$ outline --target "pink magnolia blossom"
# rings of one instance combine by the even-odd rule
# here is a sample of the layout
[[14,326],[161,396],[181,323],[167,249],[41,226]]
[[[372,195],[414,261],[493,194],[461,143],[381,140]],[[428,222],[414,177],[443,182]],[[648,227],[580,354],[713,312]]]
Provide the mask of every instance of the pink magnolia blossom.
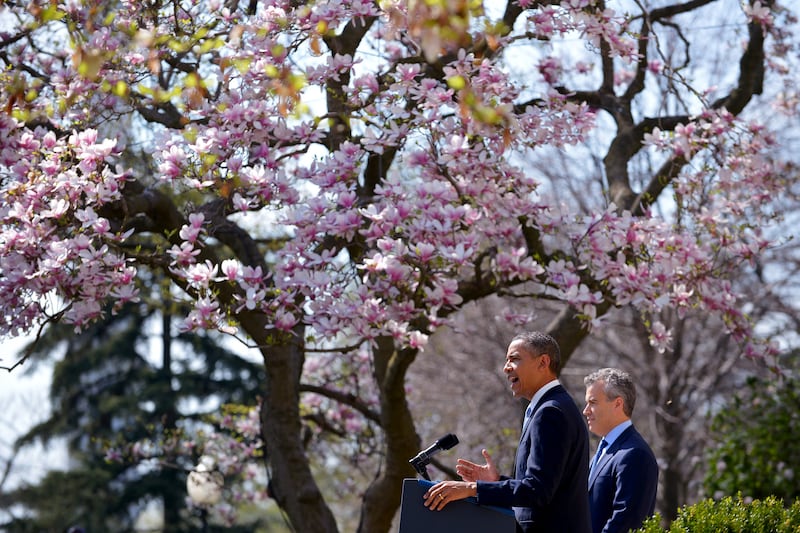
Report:
[[[80,329],[99,317],[106,305],[135,301],[150,269],[162,268],[193,306],[182,328],[235,332],[238,318],[267,328],[251,336],[277,338],[302,330],[308,346],[356,346],[339,353],[308,357],[303,376],[378,401],[370,366],[373,347],[385,336],[402,348],[424,351],[429,337],[473,294],[504,292],[523,286],[572,308],[589,328],[602,324],[602,308],[627,305],[642,313],[696,310],[717,315],[750,355],[775,353],[769,342],[759,346],[729,274],[756,261],[775,244],[770,231],[787,208],[779,200],[797,163],[781,161],[779,127],[760,116],[712,106],[724,85],[690,87],[666,57],[639,46],[637,19],[592,0],[569,0],[552,5],[520,0],[516,27],[497,32],[488,13],[455,37],[447,37],[454,5],[429,5],[361,0],[306,3],[263,0],[252,14],[221,0],[180,3],[169,15],[140,2],[122,2],[112,18],[95,20],[81,3],[68,1],[46,25],[33,11],[16,11],[34,36],[9,49],[0,90],[9,112],[0,114],[0,306],[0,335],[27,333],[58,316]],[[652,177],[628,164],[627,175],[567,184],[554,154],[600,161],[594,148],[607,133],[609,105],[579,96],[600,81],[609,100],[628,89],[643,116],[658,116],[647,93],[634,93],[641,78],[662,80],[693,115],[678,121],[647,120],[643,137],[632,142],[654,166],[683,161],[653,206],[614,205],[610,183],[615,178],[642,192]],[[795,117],[800,99],[793,84],[791,48],[779,25],[786,11],[757,2],[742,8],[740,21],[760,24],[773,50],[765,56],[769,74],[785,77],[772,119]],[[369,429],[354,412],[311,394],[305,404],[351,433]],[[74,47],[46,54],[26,42],[46,43],[47,31],[69,20]],[[223,438],[207,444],[227,470],[253,450]],[[660,352],[671,348],[673,333],[656,320],[648,333]],[[140,166],[128,158],[140,146],[153,156]],[[341,37],[354,28],[365,33],[357,48]],[[505,317],[515,324],[529,324],[532,317],[509,311]],[[239,432],[255,435],[257,418],[242,422]],[[107,120],[132,118],[133,127],[111,127]],[[517,49],[524,49],[524,65],[514,64]],[[558,54],[572,42],[580,44],[569,54]],[[589,187],[572,196],[570,186]],[[626,110],[612,110],[620,122]]]

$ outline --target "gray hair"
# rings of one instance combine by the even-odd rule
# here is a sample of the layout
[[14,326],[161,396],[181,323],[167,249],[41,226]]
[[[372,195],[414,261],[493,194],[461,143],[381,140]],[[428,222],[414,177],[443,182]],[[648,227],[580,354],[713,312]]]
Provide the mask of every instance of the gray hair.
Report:
[[589,387],[597,382],[604,382],[603,390],[607,397],[611,400],[621,397],[623,401],[623,411],[627,417],[631,417],[636,401],[636,387],[629,373],[619,369],[613,368],[602,368],[592,373],[584,378],[584,386]]
[[553,337],[547,334],[539,332],[524,332],[516,335],[510,342],[521,341],[526,350],[532,355],[537,356],[547,354],[550,358],[550,363],[549,367],[553,374],[558,375],[561,368],[561,357],[559,345]]

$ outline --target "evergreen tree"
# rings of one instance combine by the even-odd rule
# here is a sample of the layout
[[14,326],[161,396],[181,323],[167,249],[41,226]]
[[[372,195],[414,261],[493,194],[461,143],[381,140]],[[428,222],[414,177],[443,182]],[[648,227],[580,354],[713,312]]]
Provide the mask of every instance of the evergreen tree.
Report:
[[[193,531],[192,517],[186,510],[186,472],[194,465],[167,450],[157,466],[134,457],[111,461],[106,458],[109,446],[146,441],[156,443],[166,442],[183,430],[196,427],[208,412],[225,402],[255,405],[264,367],[247,361],[203,332],[173,334],[172,319],[181,309],[158,308],[146,304],[130,304],[76,336],[69,327],[57,324],[47,330],[34,347],[33,359],[42,360],[63,348],[63,356],[54,365],[51,391],[52,415],[17,441],[20,447],[32,444],[38,439],[46,443],[58,437],[66,439],[70,463],[64,470],[52,470],[38,485],[21,487],[5,498],[7,505],[15,503],[29,511],[29,515],[3,525],[8,532],[43,531],[59,532],[77,524],[87,531],[130,531],[139,510],[151,499],[163,502],[166,531]],[[161,354],[152,353],[154,345],[160,347]],[[161,342],[154,342],[153,335],[159,335]]]
[[800,379],[796,376],[797,357],[795,353],[795,372],[776,381],[757,378],[751,378],[741,392],[735,395],[727,405],[715,415],[710,429],[717,444],[707,453],[709,466],[705,481],[705,488],[708,494],[716,498],[740,494],[746,498],[761,499],[773,496],[783,499],[787,505],[800,497],[800,486],[797,482],[797,477],[800,473],[800,445],[796,436],[800,433]]

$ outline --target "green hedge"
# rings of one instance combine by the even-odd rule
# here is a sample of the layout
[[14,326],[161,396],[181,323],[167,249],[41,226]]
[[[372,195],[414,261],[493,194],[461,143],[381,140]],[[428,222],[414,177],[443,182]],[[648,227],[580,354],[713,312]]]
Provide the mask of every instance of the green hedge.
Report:
[[[794,377],[771,381],[752,378],[713,418],[710,427],[710,436],[715,442],[706,452],[707,468],[704,483],[705,494],[710,497],[719,497],[741,493],[756,499],[764,499],[772,495],[790,503],[800,497],[800,483],[797,478],[800,474],[800,416],[800,379]],[[793,370],[794,376],[800,375],[800,368]]]
[[747,501],[740,495],[736,497],[726,497],[717,501],[709,499],[690,506],[685,506],[679,509],[677,517],[666,530],[660,525],[661,517],[657,514],[645,522],[639,533],[797,533],[800,529],[800,499],[795,500],[791,507],[784,507],[784,501],[772,496],[759,500]]

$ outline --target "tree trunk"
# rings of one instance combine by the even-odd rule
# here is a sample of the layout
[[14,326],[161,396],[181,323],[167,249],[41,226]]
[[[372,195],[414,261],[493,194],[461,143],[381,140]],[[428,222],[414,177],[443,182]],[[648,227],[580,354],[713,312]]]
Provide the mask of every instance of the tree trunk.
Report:
[[[559,346],[561,357],[561,370],[565,367],[569,360],[583,340],[589,335],[589,330],[584,322],[579,318],[576,310],[572,307],[568,306],[558,313],[545,328],[545,332],[555,338]],[[612,307],[606,302],[597,305],[597,317],[603,316]]]
[[286,513],[294,530],[300,532],[333,533],[338,531],[336,522],[313,477],[302,441],[302,426],[299,408],[299,386],[304,357],[302,342],[303,334],[301,328],[296,328],[294,335],[285,337],[285,341],[269,346],[261,342],[266,372],[265,395],[261,408],[261,433],[266,449],[266,461],[270,479],[269,493]]
[[677,424],[666,424],[661,426],[663,445],[662,450],[657,450],[658,456],[666,460],[660,472],[660,485],[661,497],[659,498],[657,510],[667,523],[672,522],[677,516],[678,507],[686,503],[685,494],[685,481],[679,463],[681,456],[680,449],[683,438],[683,432]]
[[389,531],[400,503],[403,478],[416,477],[416,472],[408,462],[419,450],[420,442],[407,401],[405,388],[407,371],[417,354],[416,350],[407,349],[396,351],[391,339],[379,339],[375,354],[375,374],[380,393],[381,421],[386,441],[385,467],[371,484],[364,495],[358,533],[384,533]]
[[[683,450],[686,442],[685,437],[685,427],[687,420],[687,413],[682,412],[682,404],[680,391],[676,385],[670,384],[666,389],[666,393],[662,393],[656,404],[655,425],[658,436],[654,452],[661,460],[659,476],[659,486],[660,496],[657,503],[657,509],[666,523],[672,522],[676,517],[679,506],[685,504],[685,482],[681,467],[685,457]],[[667,352],[664,357],[669,362],[668,366],[673,368],[683,353],[682,346],[679,342],[673,352]]]

